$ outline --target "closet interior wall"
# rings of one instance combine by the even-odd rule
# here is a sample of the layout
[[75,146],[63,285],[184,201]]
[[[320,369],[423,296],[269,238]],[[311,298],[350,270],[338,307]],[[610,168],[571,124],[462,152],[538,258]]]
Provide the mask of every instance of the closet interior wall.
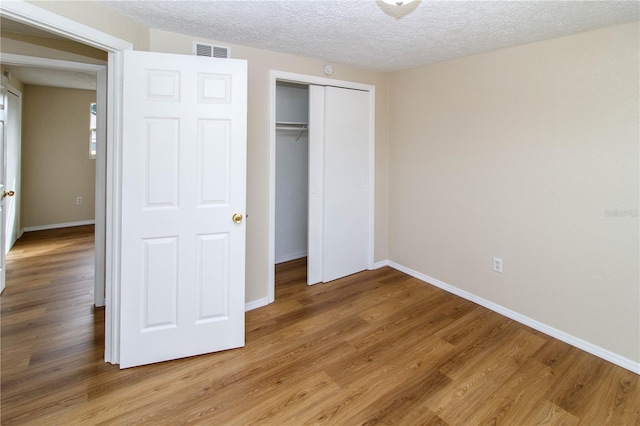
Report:
[[276,168],[275,215],[275,263],[281,263],[307,256],[308,224],[308,169],[309,159],[308,128],[309,92],[308,86],[288,83],[278,82],[276,88]]

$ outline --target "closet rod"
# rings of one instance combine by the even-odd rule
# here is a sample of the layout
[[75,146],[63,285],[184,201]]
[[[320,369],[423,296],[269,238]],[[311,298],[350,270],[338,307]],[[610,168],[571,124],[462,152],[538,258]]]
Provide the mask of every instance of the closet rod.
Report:
[[305,123],[276,123],[276,130],[293,131],[297,131],[299,132],[296,138],[297,142],[300,138],[303,132],[308,131],[308,125]]
[[287,130],[298,130],[302,129],[306,130],[309,124],[305,123],[281,122],[276,122],[276,129]]

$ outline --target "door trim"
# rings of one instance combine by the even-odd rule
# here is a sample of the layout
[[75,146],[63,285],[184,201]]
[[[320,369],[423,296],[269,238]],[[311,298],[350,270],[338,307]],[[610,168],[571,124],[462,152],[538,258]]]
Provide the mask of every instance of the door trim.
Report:
[[0,3],[0,11],[6,18],[65,37],[73,40],[108,52],[107,75],[108,92],[107,97],[106,148],[105,185],[106,189],[105,220],[106,227],[105,252],[105,284],[106,288],[105,303],[105,361],[115,364],[119,363],[120,341],[119,329],[120,243],[121,154],[122,142],[122,96],[123,52],[134,47],[131,43],[54,13],[21,0]]
[[370,153],[369,158],[369,226],[367,251],[368,255],[368,269],[374,269],[374,222],[375,172],[375,85],[339,80],[275,70],[270,70],[269,121],[269,199],[268,222],[268,292],[267,301],[272,304],[275,300],[275,197],[276,149],[276,131],[275,127],[276,117],[276,82],[280,81],[301,84],[307,84],[323,86],[330,86],[365,91],[369,93],[369,115],[370,119],[369,140]]

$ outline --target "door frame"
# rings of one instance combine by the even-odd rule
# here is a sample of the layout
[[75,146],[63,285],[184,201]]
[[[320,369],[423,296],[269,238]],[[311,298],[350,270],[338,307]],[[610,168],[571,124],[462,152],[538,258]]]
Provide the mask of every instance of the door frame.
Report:
[[105,361],[115,364],[119,363],[120,343],[119,309],[120,271],[120,209],[121,187],[122,115],[122,97],[123,63],[124,51],[132,49],[133,44],[21,0],[0,3],[0,10],[3,16],[15,21],[56,34],[80,43],[108,52],[106,75],[108,89],[106,95],[106,151],[104,172],[105,202],[104,206],[105,216],[105,251],[104,255],[105,265]]
[[251,308],[254,308],[275,302],[275,200],[276,150],[276,85],[277,81],[308,85],[328,86],[365,91],[369,93],[369,115],[370,119],[369,138],[369,195],[368,206],[369,216],[367,252],[368,269],[374,269],[374,212],[375,184],[375,85],[340,80],[275,70],[270,70],[269,119],[269,200],[268,223],[268,290],[267,299]]

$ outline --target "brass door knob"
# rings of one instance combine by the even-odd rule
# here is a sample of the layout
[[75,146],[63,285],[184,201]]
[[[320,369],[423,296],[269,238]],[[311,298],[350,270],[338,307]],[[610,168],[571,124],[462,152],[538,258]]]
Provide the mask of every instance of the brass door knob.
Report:
[[16,194],[15,193],[14,191],[3,191],[2,198],[8,197],[6,196],[12,197]]
[[239,224],[241,223],[243,219],[243,215],[239,213],[234,213],[232,217],[232,221],[237,224]]

